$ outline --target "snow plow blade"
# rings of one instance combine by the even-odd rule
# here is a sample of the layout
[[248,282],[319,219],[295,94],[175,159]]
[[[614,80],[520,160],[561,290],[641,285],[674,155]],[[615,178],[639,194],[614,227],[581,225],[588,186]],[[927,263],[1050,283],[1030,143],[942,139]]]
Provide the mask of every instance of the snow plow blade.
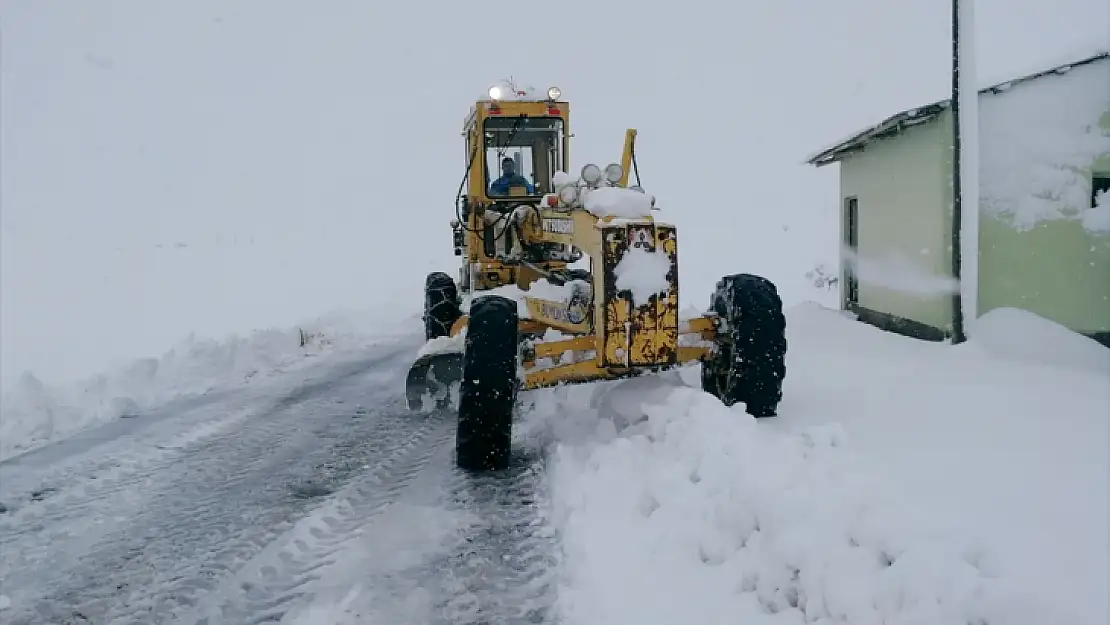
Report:
[[448,405],[451,399],[451,387],[461,383],[463,357],[462,353],[448,352],[420,356],[410,367],[406,381],[406,393],[409,410],[418,411],[434,408],[440,408]]

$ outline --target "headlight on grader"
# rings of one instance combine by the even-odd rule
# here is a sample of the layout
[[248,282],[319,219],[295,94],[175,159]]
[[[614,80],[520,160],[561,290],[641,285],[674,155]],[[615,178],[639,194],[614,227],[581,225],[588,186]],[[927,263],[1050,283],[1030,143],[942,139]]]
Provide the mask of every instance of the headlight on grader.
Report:
[[602,170],[595,164],[586,164],[581,171],[581,176],[582,180],[592,187],[597,185],[602,179]]
[[567,206],[572,206],[578,197],[578,190],[576,186],[572,185],[568,185],[561,188],[558,193],[560,201]]
[[624,173],[621,165],[617,163],[612,163],[605,168],[605,178],[612,184],[618,184],[622,178]]

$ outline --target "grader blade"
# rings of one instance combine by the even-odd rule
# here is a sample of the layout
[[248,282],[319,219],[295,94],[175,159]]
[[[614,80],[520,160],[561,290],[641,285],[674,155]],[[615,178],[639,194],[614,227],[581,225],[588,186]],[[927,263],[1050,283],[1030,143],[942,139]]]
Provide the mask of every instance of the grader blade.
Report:
[[461,353],[447,352],[420,356],[410,367],[406,381],[406,396],[409,409],[415,411],[446,406],[450,401],[451,387],[461,382],[463,358]]

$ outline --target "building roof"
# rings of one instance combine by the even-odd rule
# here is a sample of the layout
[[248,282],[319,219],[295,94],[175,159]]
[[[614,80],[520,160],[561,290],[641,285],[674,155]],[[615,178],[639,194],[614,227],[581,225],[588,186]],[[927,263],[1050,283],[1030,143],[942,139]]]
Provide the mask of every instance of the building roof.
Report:
[[[950,106],[951,100],[946,99],[896,113],[877,124],[860,131],[848,138],[808,157],[806,163],[819,167],[836,162],[848,154],[859,150],[872,140],[896,135],[909,128],[932,121]],[[979,94],[1003,92],[1018,84],[1052,74],[1062,74],[1075,67],[1081,66],[1103,59],[1110,58],[1110,51],[1104,51],[1071,62],[1059,65],[1034,73],[1009,80],[980,89]]]

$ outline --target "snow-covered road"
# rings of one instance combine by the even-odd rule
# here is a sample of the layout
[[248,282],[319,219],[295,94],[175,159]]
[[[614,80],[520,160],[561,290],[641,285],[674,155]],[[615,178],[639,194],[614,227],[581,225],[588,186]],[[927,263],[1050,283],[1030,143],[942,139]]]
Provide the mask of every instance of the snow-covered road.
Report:
[[483,618],[506,623],[543,613],[553,592],[543,581],[551,570],[551,533],[543,528],[536,477],[541,457],[524,455],[508,475],[468,478],[452,469],[453,420],[445,414],[413,415],[401,403],[404,373],[414,346],[403,341],[359,359],[327,363],[301,373],[295,384],[284,378],[262,386],[177,402],[151,413],[116,421],[0,464],[0,497],[9,511],[0,517],[0,587],[9,606],[4,623],[188,624],[345,621],[385,613],[387,622],[469,622],[480,605]]
[[[1103,346],[1019,311],[998,311],[982,318],[973,341],[961,346],[926,343],[882,332],[815,304],[788,310],[788,376],[779,418],[758,421],[700,391],[697,367],[629,380],[542,390],[523,395],[511,468],[498,475],[466,476],[452,467],[454,420],[450,413],[411,414],[402,406],[405,370],[422,343],[418,326],[364,341],[327,337],[333,348],[239,379],[201,395],[186,396],[54,439],[0,463],[0,623],[16,625],[46,624],[147,625],[350,625],[370,623],[754,624],[871,623],[1102,625],[1106,620],[1107,555],[1110,353]],[[28,415],[68,428],[47,410]],[[10,431],[45,431],[31,421]]]

